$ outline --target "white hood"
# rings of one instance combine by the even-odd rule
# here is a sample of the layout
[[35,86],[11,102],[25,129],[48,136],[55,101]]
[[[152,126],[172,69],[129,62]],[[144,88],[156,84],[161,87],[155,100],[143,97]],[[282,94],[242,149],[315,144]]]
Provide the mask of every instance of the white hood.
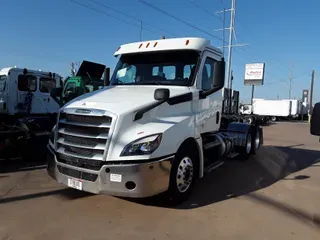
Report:
[[154,93],[155,89],[162,88],[168,88],[170,91],[170,97],[172,97],[186,93],[190,92],[189,87],[175,86],[155,86],[112,86],[90,93],[81,96],[75,99],[65,106],[64,108],[93,108],[98,109],[107,110],[116,114],[120,114],[134,111],[138,109],[151,103],[156,102],[154,99]]

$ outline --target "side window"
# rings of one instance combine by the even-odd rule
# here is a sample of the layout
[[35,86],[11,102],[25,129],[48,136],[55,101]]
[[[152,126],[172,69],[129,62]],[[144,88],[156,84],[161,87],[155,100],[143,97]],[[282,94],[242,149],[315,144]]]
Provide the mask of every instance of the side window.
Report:
[[206,59],[202,72],[202,89],[205,90],[210,90],[212,88],[214,72],[214,64],[215,60],[211,58],[206,58]]
[[74,82],[69,82],[65,88],[64,93],[64,95],[67,95],[71,93],[76,93],[76,83]]
[[55,79],[50,78],[46,77],[41,77],[40,80],[40,92],[49,93],[50,93],[53,88],[55,88],[56,84],[56,83]]
[[31,75],[26,75],[20,74],[18,77],[18,90],[21,91],[29,91],[33,92],[36,91],[37,87],[37,78],[35,76]]

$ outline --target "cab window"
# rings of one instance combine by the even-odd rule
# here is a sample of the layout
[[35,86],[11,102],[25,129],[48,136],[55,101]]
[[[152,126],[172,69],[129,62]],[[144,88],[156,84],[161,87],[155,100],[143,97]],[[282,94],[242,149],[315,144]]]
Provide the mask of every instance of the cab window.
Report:
[[71,93],[76,93],[76,83],[74,82],[69,82],[66,86],[64,91],[64,95],[67,95]]
[[37,77],[32,75],[28,75],[20,74],[18,77],[18,90],[21,91],[26,91],[35,92],[37,88]]
[[202,90],[210,90],[212,87],[213,82],[213,78],[214,66],[215,60],[211,58],[206,58],[206,59],[202,72]]
[[40,92],[49,93],[50,93],[53,88],[55,88],[56,84],[56,80],[52,78],[46,77],[41,77],[39,82],[40,84]]
[[6,86],[6,84],[7,76],[5,75],[0,75],[0,92],[5,90]]

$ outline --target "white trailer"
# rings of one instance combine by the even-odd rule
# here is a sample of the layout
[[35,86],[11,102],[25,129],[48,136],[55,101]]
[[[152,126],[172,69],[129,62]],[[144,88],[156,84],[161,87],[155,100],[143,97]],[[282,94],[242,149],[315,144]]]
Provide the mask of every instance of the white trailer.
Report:
[[120,57],[108,87],[79,97],[66,104],[60,111],[57,122],[51,134],[48,146],[47,171],[52,178],[69,187],[98,194],[103,193],[118,196],[141,198],[167,192],[170,199],[176,202],[186,200],[191,192],[197,178],[202,178],[204,174],[222,165],[226,159],[241,155],[243,159],[256,152],[262,143],[262,127],[245,123],[233,122],[223,114],[223,100],[225,64],[221,50],[210,45],[209,40],[198,38],[177,38],[131,43],[120,46],[115,55]]
[[302,101],[294,99],[283,99],[283,101],[291,102],[291,110],[289,118],[293,119],[297,119],[297,118],[301,117],[303,109],[302,108]]
[[270,117],[272,121],[276,121],[278,119],[282,119],[290,117],[291,113],[292,105],[292,101],[275,100],[255,99],[253,102],[253,114],[261,116],[265,116]]

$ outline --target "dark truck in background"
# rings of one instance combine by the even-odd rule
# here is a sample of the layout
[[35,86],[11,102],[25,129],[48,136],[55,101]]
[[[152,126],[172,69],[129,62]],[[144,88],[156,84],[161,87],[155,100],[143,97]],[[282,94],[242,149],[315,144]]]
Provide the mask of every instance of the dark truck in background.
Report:
[[[312,111],[310,126],[310,131],[311,135],[320,136],[320,102],[319,102],[315,104]],[[320,139],[319,140],[320,142]]]

